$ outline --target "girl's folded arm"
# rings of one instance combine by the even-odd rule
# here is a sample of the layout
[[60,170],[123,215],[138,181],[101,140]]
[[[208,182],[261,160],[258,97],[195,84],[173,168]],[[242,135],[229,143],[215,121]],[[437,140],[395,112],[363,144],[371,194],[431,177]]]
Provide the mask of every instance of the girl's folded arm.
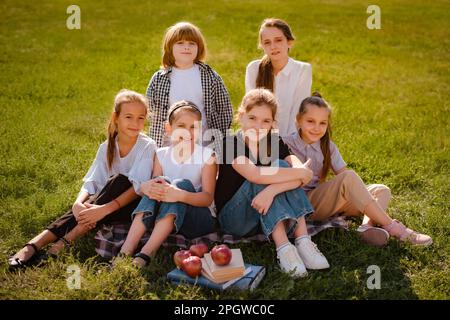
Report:
[[[272,184],[266,187],[274,196],[287,191],[295,189],[301,186],[302,184],[300,179],[296,180],[293,180],[288,182]],[[287,162],[293,167],[295,168],[299,168],[303,165],[299,159],[295,156],[291,155],[283,159]]]
[[180,190],[181,202],[194,206],[201,207],[208,207],[213,203],[216,182],[217,166],[215,156],[211,156],[211,158],[207,161],[203,167],[202,172],[202,192],[189,192],[184,190]]
[[302,178],[304,174],[305,168],[290,168],[268,167],[259,167],[252,163],[246,156],[240,156],[233,160],[232,165],[234,170],[235,170],[248,181],[253,183],[266,185],[271,184],[290,182],[295,181],[296,183],[300,183],[300,179]]

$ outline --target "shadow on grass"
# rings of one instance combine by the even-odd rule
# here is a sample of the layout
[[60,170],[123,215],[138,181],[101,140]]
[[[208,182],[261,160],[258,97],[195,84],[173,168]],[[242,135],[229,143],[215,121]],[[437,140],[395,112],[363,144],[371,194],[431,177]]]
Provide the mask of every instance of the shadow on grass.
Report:
[[[174,247],[163,247],[147,267],[137,273],[113,271],[105,264],[106,260],[96,255],[95,250],[94,232],[79,240],[67,255],[59,261],[15,275],[7,275],[3,280],[5,287],[1,295],[5,298],[49,298],[56,297],[98,299],[120,298],[135,299],[259,299],[418,299],[417,295],[413,292],[406,268],[401,261],[410,259],[410,251],[393,239],[386,248],[375,248],[362,243],[354,231],[346,231],[338,229],[328,229],[313,238],[330,263],[330,269],[323,271],[309,271],[307,278],[293,279],[281,272],[276,261],[276,253],[273,244],[268,242],[231,245],[241,248],[247,263],[266,266],[268,272],[256,291],[232,291],[218,292],[203,288],[171,285],[166,281],[166,273],[173,269],[172,255],[178,249]],[[67,265],[80,263],[86,287],[85,293],[79,292],[65,295],[64,278],[67,278]],[[381,289],[368,289],[367,280],[374,273],[367,273],[368,267],[373,265],[379,266],[381,273]],[[20,283],[22,277],[27,284],[22,290],[28,291],[19,296],[8,295],[7,288],[14,290],[15,283]],[[59,285],[52,286],[51,277],[60,278]]]

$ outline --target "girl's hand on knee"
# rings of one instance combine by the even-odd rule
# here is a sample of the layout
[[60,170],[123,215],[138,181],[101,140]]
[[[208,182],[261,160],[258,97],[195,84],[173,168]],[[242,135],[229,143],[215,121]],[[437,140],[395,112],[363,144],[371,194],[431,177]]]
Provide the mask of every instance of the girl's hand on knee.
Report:
[[166,184],[163,191],[164,191],[161,197],[162,200],[160,201],[167,202],[177,202],[181,200],[183,190],[180,189],[175,186],[170,184]]
[[259,193],[258,193],[256,197],[254,197],[252,201],[251,206],[261,214],[265,215],[268,211],[269,210],[272,203],[275,195],[267,188],[266,188]]
[[86,204],[82,203],[75,202],[72,208],[72,213],[73,213],[76,220],[78,221],[79,213],[82,211],[87,209]]
[[165,186],[169,184],[165,181],[166,180],[156,178],[146,182],[141,186],[141,191],[151,199],[162,201],[162,198],[166,191],[165,190]]
[[79,223],[86,226],[93,225],[94,225],[100,220],[104,218],[109,213],[107,210],[105,205],[86,204],[87,209],[84,210],[79,213],[79,217],[78,222]]

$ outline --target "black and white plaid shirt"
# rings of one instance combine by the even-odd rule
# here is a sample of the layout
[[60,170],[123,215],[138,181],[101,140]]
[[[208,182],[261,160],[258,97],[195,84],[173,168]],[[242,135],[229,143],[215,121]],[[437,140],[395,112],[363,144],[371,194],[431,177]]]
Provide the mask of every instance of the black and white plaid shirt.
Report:
[[[200,70],[201,82],[206,117],[207,127],[211,129],[219,129],[224,136],[227,130],[231,126],[233,111],[229,95],[221,77],[208,65],[201,62],[197,62]],[[150,103],[150,108],[152,120],[150,126],[149,136],[156,141],[159,148],[168,143],[168,137],[165,137],[164,122],[167,121],[167,114],[169,107],[169,97],[171,84],[170,79],[170,74],[172,71],[172,66],[155,72],[149,83],[146,93]]]

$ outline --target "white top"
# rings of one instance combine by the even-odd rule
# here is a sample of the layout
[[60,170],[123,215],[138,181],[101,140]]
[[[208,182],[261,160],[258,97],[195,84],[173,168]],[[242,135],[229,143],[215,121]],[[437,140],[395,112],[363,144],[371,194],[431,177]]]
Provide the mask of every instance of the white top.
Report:
[[[312,68],[310,64],[289,58],[285,67],[275,76],[274,89],[274,93],[278,100],[279,104],[279,109],[276,118],[278,124],[279,134],[283,137],[297,131],[295,123],[295,119],[302,101],[311,95],[312,77]],[[256,60],[249,63],[246,70],[245,84],[246,92],[256,88],[256,78],[257,78],[260,60]]]
[[83,179],[84,183],[81,189],[80,193],[84,191],[90,194],[94,194],[103,189],[109,177],[116,174],[121,174],[127,176],[130,181],[133,185],[134,189],[137,194],[142,196],[140,189],[141,183],[150,179],[153,166],[153,160],[156,148],[156,142],[141,132],[135,144],[128,154],[124,157],[120,157],[119,149],[116,137],[116,151],[111,170],[108,169],[107,158],[107,141],[103,142],[98,149],[96,157],[87,173]]
[[193,102],[200,110],[202,114],[202,129],[204,133],[207,128],[206,116],[203,98],[203,94],[201,82],[201,76],[199,66],[195,63],[192,68],[188,69],[179,69],[173,66],[170,76],[171,85],[170,89],[169,98],[169,105],[170,105],[181,100],[187,100]]
[[207,147],[195,144],[193,153],[187,160],[182,163],[178,163],[174,154],[173,146],[159,148],[156,152],[157,157],[163,171],[163,175],[167,177],[171,180],[176,179],[187,179],[191,181],[196,191],[200,191],[202,184],[202,170],[207,160],[210,159],[213,154],[213,150]]

